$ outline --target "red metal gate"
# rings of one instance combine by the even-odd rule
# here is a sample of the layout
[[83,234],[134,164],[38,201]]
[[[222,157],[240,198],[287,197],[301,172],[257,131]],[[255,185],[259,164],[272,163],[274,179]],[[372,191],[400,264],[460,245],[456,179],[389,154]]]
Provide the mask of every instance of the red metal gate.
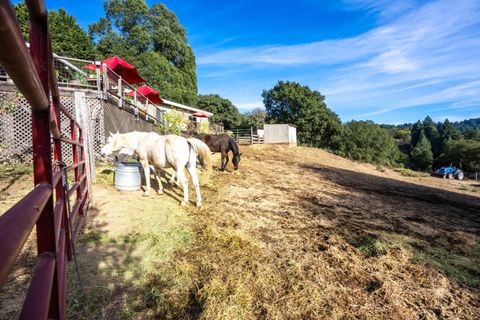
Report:
[[[27,48],[9,0],[0,0],[0,63],[32,107],[32,137],[34,180],[34,189],[19,202],[0,217],[0,287],[3,285],[32,229],[36,224],[38,259],[22,311],[20,319],[64,319],[66,303],[66,283],[67,273],[66,262],[72,258],[72,249],[84,220],[89,203],[89,197],[82,129],[71,114],[60,103],[59,94],[49,36],[47,13],[43,0],[34,0],[26,1],[29,13],[30,53]],[[72,164],[66,167],[62,157],[62,143],[71,145],[73,155]],[[70,133],[61,133],[61,113],[70,120]],[[65,182],[65,176],[68,171],[73,171],[74,180],[70,189]],[[75,194],[75,203],[69,212],[67,200]]]

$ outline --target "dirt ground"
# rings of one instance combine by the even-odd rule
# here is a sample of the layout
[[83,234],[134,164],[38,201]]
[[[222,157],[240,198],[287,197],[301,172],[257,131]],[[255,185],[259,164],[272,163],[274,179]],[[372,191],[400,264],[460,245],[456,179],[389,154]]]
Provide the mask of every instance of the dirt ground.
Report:
[[[243,147],[240,171],[223,173],[215,171],[209,183],[203,187],[204,205],[201,209],[178,207],[180,190],[168,187],[166,195],[143,198],[140,193],[122,193],[111,188],[111,175],[104,169],[94,190],[95,198],[87,227],[78,248],[80,269],[88,298],[83,298],[71,266],[70,274],[69,319],[419,319],[479,319],[480,314],[480,189],[474,181],[451,181],[429,177],[406,177],[390,169],[350,161],[317,149],[268,146]],[[5,298],[20,300],[18,292],[27,282],[26,272],[16,271],[15,275],[0,294],[0,316],[8,307]],[[19,179],[7,188],[2,179],[0,209],[15,201],[2,194],[6,190],[11,194],[24,179]],[[31,261],[31,254],[19,262]],[[14,314],[14,307],[10,307],[9,315]]]
[[[205,247],[201,254],[207,258],[197,258],[196,263],[202,265],[196,294],[201,302],[200,313],[205,319],[254,318],[406,319],[475,319],[480,317],[480,297],[478,289],[480,270],[480,197],[474,191],[475,183],[443,180],[429,177],[416,178],[404,177],[389,169],[382,172],[373,165],[356,163],[317,149],[257,146],[243,149],[244,155],[239,176],[217,174],[214,187],[208,194],[207,205],[200,213],[204,222],[196,226]],[[213,299],[219,292],[221,298]]]

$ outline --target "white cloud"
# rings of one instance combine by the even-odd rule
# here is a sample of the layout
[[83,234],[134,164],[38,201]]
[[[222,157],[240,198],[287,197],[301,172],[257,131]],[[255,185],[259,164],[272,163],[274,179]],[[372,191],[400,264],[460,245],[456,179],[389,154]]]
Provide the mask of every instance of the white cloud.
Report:
[[267,68],[277,70],[295,70],[299,72],[309,73],[321,71],[314,83],[306,83],[326,94],[329,105],[338,111],[355,109],[360,117],[373,116],[399,109],[431,104],[444,103],[447,107],[480,105],[480,57],[480,0],[459,0],[454,2],[450,0],[432,1],[419,7],[414,1],[360,0],[344,0],[354,8],[361,7],[378,13],[383,17],[390,17],[377,27],[367,32],[351,38],[327,40],[295,45],[274,45],[223,50],[197,57],[197,63],[205,68],[222,68],[239,67],[244,69],[253,68]]
[[238,103],[236,105],[240,111],[247,111],[259,108],[263,109],[264,107],[263,103],[258,101],[252,101],[254,102]]

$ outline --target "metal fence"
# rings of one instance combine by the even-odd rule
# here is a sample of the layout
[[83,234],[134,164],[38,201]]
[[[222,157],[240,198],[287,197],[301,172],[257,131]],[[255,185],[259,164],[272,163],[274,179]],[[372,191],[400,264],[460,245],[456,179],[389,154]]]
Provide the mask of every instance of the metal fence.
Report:
[[[49,37],[46,8],[43,1],[26,1],[29,13],[30,35],[31,44],[29,52],[25,44],[10,2],[2,0],[0,4],[0,46],[9,50],[0,50],[0,62],[31,107],[31,148],[33,155],[34,187],[31,192],[0,217],[0,288],[13,268],[24,244],[36,224],[36,231],[38,258],[19,319],[65,319],[67,288],[67,262],[72,256],[72,245],[75,241],[85,218],[90,196],[88,175],[89,163],[87,144],[84,140],[82,128],[72,115],[61,103]],[[70,165],[64,164],[65,156],[62,152],[67,145],[72,151]],[[74,181],[71,188],[65,183],[68,172],[73,172]],[[70,211],[69,198],[77,196]],[[62,118],[66,119],[66,127],[62,123]]]
[[251,128],[244,128],[234,129],[230,131],[235,141],[239,144],[260,144],[264,143],[263,136],[261,136],[255,133],[255,131],[252,126]]

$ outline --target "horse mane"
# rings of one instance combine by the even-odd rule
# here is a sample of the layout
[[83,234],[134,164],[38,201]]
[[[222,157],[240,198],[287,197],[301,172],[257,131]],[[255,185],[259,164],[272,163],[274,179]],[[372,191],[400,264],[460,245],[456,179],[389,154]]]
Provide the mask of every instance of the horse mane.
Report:
[[232,151],[234,155],[239,155],[239,149],[237,143],[235,141],[232,137],[229,137],[229,144]]

